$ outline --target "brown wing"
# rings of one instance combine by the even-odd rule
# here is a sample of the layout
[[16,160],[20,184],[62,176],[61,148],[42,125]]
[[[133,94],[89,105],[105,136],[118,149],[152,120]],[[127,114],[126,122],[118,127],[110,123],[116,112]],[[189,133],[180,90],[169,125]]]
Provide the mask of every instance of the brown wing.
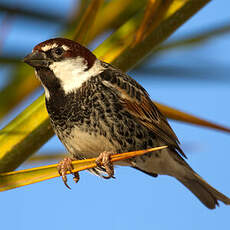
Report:
[[107,84],[110,88],[114,88],[120,97],[121,103],[127,111],[135,117],[141,124],[145,126],[151,130],[162,140],[171,148],[178,150],[182,154],[186,159],[186,157],[179,145],[179,141],[177,137],[164,116],[150,99],[148,94],[144,88],[133,79],[127,75],[123,73],[118,69],[106,63],[105,64],[108,68],[104,73],[104,80],[106,80],[105,84]]

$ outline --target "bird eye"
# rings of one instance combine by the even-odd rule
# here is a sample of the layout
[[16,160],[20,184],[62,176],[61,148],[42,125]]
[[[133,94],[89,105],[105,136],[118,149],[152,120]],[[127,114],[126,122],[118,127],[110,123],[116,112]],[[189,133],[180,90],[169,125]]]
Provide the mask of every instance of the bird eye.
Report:
[[64,51],[63,48],[59,47],[53,50],[55,51],[53,52],[55,56],[59,57],[60,56],[62,55]]

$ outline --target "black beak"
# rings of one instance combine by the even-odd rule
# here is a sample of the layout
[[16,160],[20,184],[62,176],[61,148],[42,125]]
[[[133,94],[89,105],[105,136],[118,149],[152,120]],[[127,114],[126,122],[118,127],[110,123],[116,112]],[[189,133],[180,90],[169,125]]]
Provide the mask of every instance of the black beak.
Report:
[[23,62],[24,62],[33,67],[48,67],[51,62],[52,62],[51,59],[47,58],[46,54],[43,52],[35,51],[31,53],[26,56],[23,60]]

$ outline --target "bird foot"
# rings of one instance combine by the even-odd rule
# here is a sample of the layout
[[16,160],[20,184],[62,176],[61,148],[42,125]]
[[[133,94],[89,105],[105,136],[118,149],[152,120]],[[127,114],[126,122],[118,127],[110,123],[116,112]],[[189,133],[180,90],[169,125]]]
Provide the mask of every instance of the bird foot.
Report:
[[116,178],[114,176],[114,167],[111,161],[111,158],[110,158],[112,154],[113,153],[105,151],[103,152],[98,156],[96,160],[96,164],[99,166],[104,166],[106,172],[108,176],[103,176],[104,179]]
[[74,160],[69,157],[65,157],[62,161],[60,161],[57,167],[58,172],[62,178],[62,179],[64,183],[67,188],[72,189],[68,186],[67,181],[66,173],[69,171],[72,174],[74,175],[73,180],[77,183],[79,180],[80,179],[79,174],[78,172],[74,172],[74,173],[72,172],[73,168],[72,161]]

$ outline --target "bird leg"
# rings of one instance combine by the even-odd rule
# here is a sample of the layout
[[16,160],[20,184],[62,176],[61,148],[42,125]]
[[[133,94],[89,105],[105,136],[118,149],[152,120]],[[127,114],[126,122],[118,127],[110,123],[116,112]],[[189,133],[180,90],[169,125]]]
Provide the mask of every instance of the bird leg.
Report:
[[58,173],[59,171],[60,176],[62,176],[62,179],[67,188],[72,189],[68,186],[67,181],[66,173],[69,171],[72,174],[75,176],[73,178],[76,183],[79,181],[80,177],[79,178],[79,173],[77,172],[72,173],[74,172],[72,172],[73,168],[72,161],[74,160],[69,157],[65,157],[62,161],[60,161],[57,167]]
[[110,158],[112,154],[113,153],[105,151],[101,153],[100,154],[96,159],[96,163],[98,166],[102,166],[104,167],[106,172],[108,176],[103,176],[104,179],[114,178],[114,167],[110,159]]

